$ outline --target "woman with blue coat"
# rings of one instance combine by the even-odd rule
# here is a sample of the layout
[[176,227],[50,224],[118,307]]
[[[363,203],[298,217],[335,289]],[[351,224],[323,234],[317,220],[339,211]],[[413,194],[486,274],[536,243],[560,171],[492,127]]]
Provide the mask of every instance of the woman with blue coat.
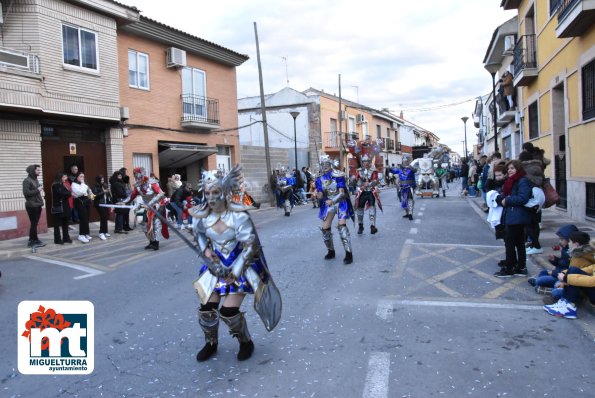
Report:
[[504,208],[502,217],[505,228],[505,242],[506,258],[504,266],[501,270],[495,273],[494,276],[502,278],[527,275],[526,262],[525,234],[524,231],[526,225],[530,224],[531,220],[530,209],[524,206],[528,202],[532,195],[532,186],[530,182],[527,178],[520,161],[516,160],[510,160],[506,165],[508,177],[505,182],[502,189],[502,193],[495,201]]

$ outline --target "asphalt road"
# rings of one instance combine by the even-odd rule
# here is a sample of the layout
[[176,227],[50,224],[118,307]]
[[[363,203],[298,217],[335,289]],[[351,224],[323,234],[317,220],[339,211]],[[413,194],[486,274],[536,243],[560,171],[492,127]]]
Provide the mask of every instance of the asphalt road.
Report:
[[[557,319],[543,312],[541,300],[523,278],[499,279],[492,276],[504,252],[501,241],[496,241],[481,212],[451,189],[446,198],[416,199],[414,221],[403,219],[394,188],[381,192],[384,209],[377,217],[378,234],[370,235],[367,214],[364,234],[357,236],[354,224],[349,224],[353,242],[354,263],[345,267],[342,262],[343,252],[337,231],[333,228],[337,258],[326,262],[316,209],[299,205],[289,218],[273,208],[253,213],[271,272],[283,295],[283,319],[272,333],[265,331],[248,298],[243,306],[256,348],[252,359],[238,363],[235,357],[238,345],[221,325],[218,354],[207,362],[197,363],[194,355],[205,344],[197,320],[198,299],[191,286],[199,267],[195,256],[175,235],[157,252],[144,251],[145,240],[139,231],[108,243],[43,250],[27,258],[10,259],[1,263],[0,296],[0,397],[362,397],[500,397],[593,397],[595,360],[595,323],[591,314],[580,310],[578,320]],[[90,300],[95,306],[95,369],[89,376],[21,375],[17,367],[17,341],[23,329],[17,323],[17,305],[24,300]],[[537,272],[537,266],[529,262],[529,273]]]

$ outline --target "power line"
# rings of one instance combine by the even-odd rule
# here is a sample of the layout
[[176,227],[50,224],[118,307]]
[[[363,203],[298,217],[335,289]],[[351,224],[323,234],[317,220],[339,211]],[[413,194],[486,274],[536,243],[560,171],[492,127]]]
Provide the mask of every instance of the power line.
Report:
[[476,96],[469,99],[464,100],[452,103],[444,104],[431,107],[415,108],[403,109],[396,111],[398,110],[389,110],[392,112],[397,112],[401,111],[406,112],[426,112],[430,111],[443,109],[460,105],[469,102],[476,100],[478,97]]

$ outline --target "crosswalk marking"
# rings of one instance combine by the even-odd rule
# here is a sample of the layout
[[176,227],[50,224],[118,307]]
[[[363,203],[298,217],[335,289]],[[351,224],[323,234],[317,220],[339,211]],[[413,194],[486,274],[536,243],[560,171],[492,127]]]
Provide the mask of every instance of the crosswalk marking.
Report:
[[385,352],[373,352],[370,356],[363,394],[363,398],[384,398],[388,397],[388,388],[390,368],[390,354]]

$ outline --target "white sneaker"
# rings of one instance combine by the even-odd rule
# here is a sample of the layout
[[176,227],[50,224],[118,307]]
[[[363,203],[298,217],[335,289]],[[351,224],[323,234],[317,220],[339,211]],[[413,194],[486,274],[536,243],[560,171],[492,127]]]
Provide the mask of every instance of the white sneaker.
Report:
[[542,248],[537,248],[531,247],[526,250],[526,254],[528,255],[543,254],[544,252]]
[[104,235],[105,237],[109,237],[112,236],[108,233],[105,233]]
[[89,235],[85,235],[86,239],[90,241],[91,239],[92,241],[92,237]]
[[186,228],[186,227],[183,223],[179,228],[181,230],[187,229]]
[[100,240],[104,240],[105,241],[107,239],[105,235],[106,234],[100,233],[99,236]]
[[90,241],[86,238],[87,237],[83,235],[79,235],[77,239],[83,243],[87,243]]

